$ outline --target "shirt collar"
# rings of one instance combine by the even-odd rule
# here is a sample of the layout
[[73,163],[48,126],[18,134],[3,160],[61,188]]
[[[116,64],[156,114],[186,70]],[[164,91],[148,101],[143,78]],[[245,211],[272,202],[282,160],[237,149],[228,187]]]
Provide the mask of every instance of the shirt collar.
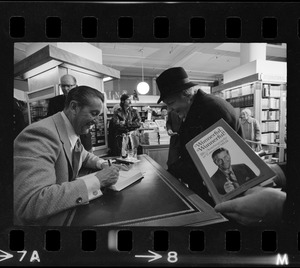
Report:
[[74,129],[69,120],[63,111],[62,110],[61,114],[64,120],[66,126],[67,132],[68,137],[70,142],[71,147],[71,151],[73,149],[79,137],[75,132]]

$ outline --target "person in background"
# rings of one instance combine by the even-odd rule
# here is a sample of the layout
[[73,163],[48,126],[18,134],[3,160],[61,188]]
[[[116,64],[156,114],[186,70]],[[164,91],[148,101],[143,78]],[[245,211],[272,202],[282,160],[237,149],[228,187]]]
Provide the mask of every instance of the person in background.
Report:
[[185,147],[186,143],[222,118],[242,137],[242,131],[239,120],[232,105],[223,99],[219,97],[203,92],[197,85],[189,81],[188,76],[183,68],[179,67],[175,67],[166,70],[156,79],[157,85],[160,92],[159,104],[162,100],[168,106],[168,110],[172,110],[177,112],[182,121],[179,131],[180,145],[180,154],[179,159],[169,166],[168,171],[177,178],[182,180],[184,184],[189,184],[189,188],[210,204],[213,204],[213,201],[209,195],[201,177],[188,152]]
[[153,109],[149,108],[151,112],[152,118],[154,120],[158,119],[162,119],[166,120],[167,119],[168,111],[166,106],[162,106],[160,110],[160,113],[159,113]]
[[54,115],[54,114],[63,110],[67,94],[72,88],[77,87],[77,82],[75,77],[71,75],[67,74],[65,75],[63,75],[60,79],[60,83],[59,85],[62,90],[63,94],[64,95],[59,95],[54,97],[49,100],[47,117],[50,116]]
[[120,156],[122,147],[123,134],[126,134],[131,131],[138,129],[142,125],[140,116],[137,110],[136,110],[131,107],[131,103],[130,96],[124,93],[120,98],[120,107],[116,109],[110,122],[109,127],[109,131],[110,155],[115,156]]
[[160,114],[161,119],[167,120],[168,112],[166,105],[165,107],[164,105],[161,109],[161,116]]
[[[59,85],[63,92],[63,95],[59,95],[54,97],[49,100],[47,117],[56,114],[57,112],[61,112],[64,108],[67,95],[70,90],[78,86],[77,83],[76,79],[73,75],[65,74],[67,75],[63,75],[60,79],[60,83]],[[86,150],[91,151],[92,151],[92,147],[91,134],[89,131],[87,134],[83,134],[80,138],[82,144]]]
[[[51,225],[64,222],[68,214],[68,209],[88,203],[89,201],[102,195],[100,188],[110,186],[117,183],[120,166],[115,165],[110,166],[102,159],[84,149],[80,142],[79,135],[86,134],[99,115],[103,112],[104,100],[104,94],[95,89],[87,86],[78,86],[68,92],[64,110],[42,120],[27,126],[15,140],[14,145],[14,221],[15,225]],[[101,170],[96,175],[83,179],[78,178],[78,172],[81,167]]]
[[170,167],[173,163],[179,159],[180,153],[180,140],[178,134],[180,127],[182,121],[178,114],[174,111],[172,110],[168,112],[166,126],[167,132],[170,137],[170,142],[168,155],[167,166]]
[[[261,133],[260,126],[258,120],[257,120],[251,116],[251,110],[247,108],[242,110],[240,116],[241,126],[243,130],[244,138],[251,141],[260,142],[261,140]],[[258,152],[262,150],[261,144],[248,142],[248,143],[254,151]]]
[[248,181],[256,177],[255,173],[245,164],[239,164],[231,165],[231,157],[228,150],[222,147],[215,150],[212,154],[212,158],[214,162],[218,167],[217,171],[212,175],[211,179],[220,194],[223,195],[232,191],[236,189],[243,184]]

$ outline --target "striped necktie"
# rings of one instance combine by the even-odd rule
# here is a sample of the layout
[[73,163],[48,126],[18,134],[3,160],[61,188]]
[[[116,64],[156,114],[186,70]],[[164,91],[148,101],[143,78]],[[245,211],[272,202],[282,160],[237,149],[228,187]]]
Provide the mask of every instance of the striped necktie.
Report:
[[72,158],[73,175],[73,181],[77,177],[79,169],[79,165],[81,153],[81,144],[80,139],[78,139],[75,144],[73,151]]

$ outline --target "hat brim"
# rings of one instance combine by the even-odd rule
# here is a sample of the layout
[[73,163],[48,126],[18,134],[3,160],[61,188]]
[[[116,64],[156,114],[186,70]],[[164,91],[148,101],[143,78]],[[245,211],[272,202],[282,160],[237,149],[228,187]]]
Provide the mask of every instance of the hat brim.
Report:
[[160,98],[158,99],[157,104],[158,104],[162,101],[167,97],[174,95],[176,93],[180,92],[184,90],[192,87],[198,85],[192,82],[189,82],[185,84],[180,86],[180,88],[174,90],[170,93],[165,94],[161,94]]

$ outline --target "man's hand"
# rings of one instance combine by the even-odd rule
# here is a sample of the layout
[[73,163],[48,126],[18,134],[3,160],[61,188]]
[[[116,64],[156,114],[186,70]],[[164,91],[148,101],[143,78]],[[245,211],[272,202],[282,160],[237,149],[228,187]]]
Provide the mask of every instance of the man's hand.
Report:
[[286,199],[286,193],[273,188],[255,187],[246,191],[244,196],[227,201],[224,202],[215,206],[215,210],[223,214],[230,219],[232,219],[239,223],[243,225],[249,226],[262,225],[267,225],[279,223],[282,217],[283,205]]
[[96,173],[96,177],[98,178],[100,183],[100,187],[108,187],[115,184],[117,182],[119,175],[119,168],[113,165],[114,166],[108,166],[103,168],[103,169]]
[[234,186],[232,182],[228,182],[228,180],[224,185],[224,189],[226,193],[228,193],[234,190]]
[[173,136],[179,134],[177,132],[173,132],[172,129],[168,129],[167,132],[169,136]]

